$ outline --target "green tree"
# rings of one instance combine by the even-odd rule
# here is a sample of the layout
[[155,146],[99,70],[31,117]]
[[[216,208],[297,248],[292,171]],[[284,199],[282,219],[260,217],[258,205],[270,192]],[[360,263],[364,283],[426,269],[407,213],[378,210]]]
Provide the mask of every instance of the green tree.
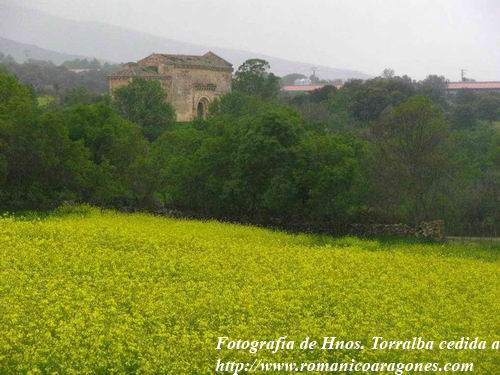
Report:
[[429,75],[428,77],[418,83],[418,88],[419,94],[426,96],[432,99],[434,103],[439,105],[443,108],[446,108],[447,104],[446,97],[446,93],[448,82],[445,77],[441,76],[433,75]]
[[381,212],[390,210],[394,213],[393,218],[417,223],[427,219],[436,219],[443,200],[446,194],[445,183],[449,175],[447,151],[447,147],[449,132],[448,125],[442,112],[426,97],[416,96],[410,98],[400,105],[386,111],[380,120],[371,126],[371,133],[376,152],[373,168],[374,176],[373,181],[378,193],[376,197]]
[[391,68],[385,68],[382,73],[381,77],[386,79],[390,79],[394,78],[395,74],[395,70]]
[[458,104],[453,107],[450,114],[450,121],[453,129],[463,129],[472,128],[477,125],[477,120],[476,111],[473,104]]
[[[175,208],[206,213],[204,210],[208,202],[205,198],[206,187],[204,173],[204,166],[197,161],[199,148],[202,142],[208,135],[202,138],[202,132],[189,126],[184,126],[174,131],[166,132],[153,143],[150,156],[152,167],[156,176],[154,190],[162,204]],[[219,212],[211,212],[215,216]]]
[[302,129],[302,121],[299,115],[290,109],[268,104],[251,96],[234,93],[227,98],[223,98],[218,105],[218,111],[212,113],[205,126],[194,129],[187,128],[166,133],[155,142],[153,149],[153,157],[161,178],[160,193],[172,206],[222,217],[247,218],[254,220],[265,220],[271,217],[284,217],[290,213],[294,204],[294,190],[291,172],[295,161],[294,150],[299,140]]
[[90,188],[85,192],[85,200],[93,203],[110,206],[121,206],[142,205],[151,198],[143,175],[148,152],[148,143],[143,137],[139,126],[121,117],[108,105],[104,103],[75,106],[60,112],[60,115],[69,131],[70,138],[75,141],[80,142],[89,150],[89,157],[94,166],[92,172]]
[[292,169],[295,162],[295,147],[298,143],[302,129],[302,121],[298,114],[288,109],[277,109],[262,113],[254,118],[249,118],[242,124],[241,140],[235,155],[234,182],[235,194],[240,197],[242,205],[252,217],[258,217],[265,213],[273,215],[280,212],[289,213],[293,204],[295,187],[289,182]]
[[68,106],[84,104],[89,104],[96,103],[100,101],[107,100],[109,101],[109,97],[107,96],[104,97],[90,91],[84,87],[79,87],[71,89],[64,92],[62,96],[61,101],[64,106]]
[[19,83],[14,77],[0,73],[0,205],[5,208],[17,209],[22,208],[45,208],[52,207],[66,199],[77,199],[82,198],[80,194],[86,185],[90,166],[87,152],[81,143],[72,141],[69,136],[68,131],[59,117],[51,114],[41,115],[37,108],[34,95],[31,90]]
[[251,59],[244,62],[236,71],[233,83],[233,89],[240,92],[251,95],[259,96],[263,98],[271,98],[278,95],[280,88],[280,78],[269,72],[270,66],[267,61],[259,59]]
[[476,105],[476,112],[479,119],[486,120],[490,122],[500,121],[500,95],[487,94],[481,97],[478,101]]
[[294,174],[300,194],[299,201],[303,203],[302,210],[308,222],[312,222],[318,227],[330,226],[330,229],[349,223],[354,219],[361,209],[362,203],[366,189],[361,164],[364,158],[365,151],[362,142],[340,135],[315,132],[309,134],[302,139],[297,152],[298,161]]
[[128,85],[120,88],[114,91],[114,106],[120,114],[129,120],[137,124],[142,128],[144,135],[148,140],[152,141],[156,139],[175,122],[175,112],[172,106],[166,102],[165,94],[159,82],[153,80],[135,79]]
[[488,123],[483,123],[473,128],[457,130],[452,133],[452,146],[450,153],[453,160],[453,166],[456,177],[453,184],[453,204],[447,214],[446,220],[448,229],[454,234],[466,233],[470,235],[493,235],[495,231],[500,232],[500,213],[498,209],[500,205],[500,133]]
[[342,90],[347,90],[349,97],[349,110],[354,117],[363,122],[368,122],[376,120],[384,110],[390,106],[395,106],[400,104],[415,93],[415,88],[411,79],[406,76],[401,77],[379,77],[366,81],[354,80],[346,83]]

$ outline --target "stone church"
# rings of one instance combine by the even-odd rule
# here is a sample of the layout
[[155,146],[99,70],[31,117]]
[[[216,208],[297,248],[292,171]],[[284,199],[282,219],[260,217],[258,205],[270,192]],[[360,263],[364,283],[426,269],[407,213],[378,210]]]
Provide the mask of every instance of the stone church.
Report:
[[126,64],[123,69],[108,76],[111,96],[115,89],[127,85],[135,78],[159,81],[166,95],[166,99],[175,109],[177,116],[177,121],[182,122],[190,121],[197,117],[205,117],[208,111],[209,104],[217,97],[230,92],[233,68],[231,64],[212,52],[200,56],[163,54],[155,53],[135,63]]

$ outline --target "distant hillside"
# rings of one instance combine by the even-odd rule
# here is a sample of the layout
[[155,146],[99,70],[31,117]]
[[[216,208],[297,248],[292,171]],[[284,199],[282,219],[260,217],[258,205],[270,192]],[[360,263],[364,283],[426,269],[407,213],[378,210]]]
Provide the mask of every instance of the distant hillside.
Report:
[[51,61],[56,64],[59,65],[68,60],[72,60],[76,58],[81,58],[83,56],[67,54],[41,48],[35,45],[22,43],[0,37],[0,52],[7,56],[8,55],[12,56],[17,62],[22,63],[29,59]]
[[301,63],[245,51],[192,44],[155,36],[123,28],[100,23],[72,21],[47,14],[39,11],[4,5],[0,5],[1,22],[0,27],[0,36],[5,38],[39,46],[45,49],[62,52],[66,54],[89,56],[113,62],[125,62],[137,60],[154,52],[193,54],[202,54],[211,50],[232,63],[236,68],[244,61],[249,58],[263,58],[270,62],[273,72],[280,76],[295,73],[310,75],[312,67],[317,67],[318,75],[325,79],[369,78],[370,76],[360,72],[317,65],[312,63]]

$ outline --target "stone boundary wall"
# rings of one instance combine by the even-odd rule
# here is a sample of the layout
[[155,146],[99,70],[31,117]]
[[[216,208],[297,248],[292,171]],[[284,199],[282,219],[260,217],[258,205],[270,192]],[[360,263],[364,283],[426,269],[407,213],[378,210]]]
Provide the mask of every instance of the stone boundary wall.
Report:
[[[323,233],[337,235],[353,235],[363,237],[375,237],[379,236],[396,237],[417,238],[436,241],[446,241],[445,230],[445,224],[443,220],[438,220],[426,222],[422,222],[414,227],[404,224],[352,224],[338,231],[332,231],[331,228],[319,228],[312,225],[306,225],[298,226],[273,224],[269,222],[267,223],[258,223],[249,221],[235,220],[228,219],[227,221],[253,225],[261,225],[265,227],[271,227],[288,230],[304,232]],[[173,209],[164,208],[153,211],[154,214],[177,218],[204,219],[211,219],[202,215],[191,214]]]
[[403,224],[354,224],[350,226],[349,234],[360,236],[385,236],[406,237],[410,237],[440,241],[445,241],[444,220],[435,220],[437,221],[423,222],[414,227]]

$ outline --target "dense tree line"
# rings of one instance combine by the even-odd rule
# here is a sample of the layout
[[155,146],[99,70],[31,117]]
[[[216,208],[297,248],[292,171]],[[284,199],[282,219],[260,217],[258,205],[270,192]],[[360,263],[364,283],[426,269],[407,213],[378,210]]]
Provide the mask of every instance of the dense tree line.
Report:
[[77,58],[76,59],[64,61],[62,65],[70,69],[79,69],[98,70],[102,70],[108,72],[115,70],[120,65],[112,64],[105,62],[101,62],[96,59],[87,59],[85,58],[81,59]]
[[300,112],[306,120],[332,133],[351,134],[370,148],[367,177],[369,193],[366,197],[367,216],[373,221],[414,223],[423,220],[441,218],[446,220],[448,228],[457,233],[498,233],[500,218],[500,148],[500,93],[478,93],[468,90],[462,90],[455,94],[446,93],[447,82],[444,77],[430,76],[419,83],[406,76],[399,77],[388,71],[380,77],[365,81],[353,80],[346,83],[342,89],[337,90],[333,87],[326,87],[313,93],[287,98],[287,102]]
[[351,222],[402,222],[413,224],[423,220],[445,219],[454,233],[465,233],[484,228],[494,232],[500,222],[500,96],[465,92],[452,96],[446,95],[444,78],[432,76],[421,82],[389,74],[367,81],[350,81],[340,90],[330,87],[303,96],[283,97],[279,94],[279,79],[269,72],[269,65],[257,59],[243,64],[235,76],[234,92],[213,103],[208,117],[188,124],[176,124],[173,110],[164,100],[159,83],[137,80],[116,92],[113,98],[92,95],[83,89],[66,91],[58,105],[40,107],[35,91],[8,73],[0,73],[0,206],[4,209],[48,209],[66,201],[82,201],[103,206],[146,209],[168,208],[199,215],[268,224],[344,229]]
[[[68,90],[83,88],[97,96],[108,92],[108,85],[106,75],[119,66],[106,63],[102,64],[96,60],[76,60],[68,61],[61,65],[56,65],[51,62],[35,60],[31,59],[23,63],[17,63],[11,56],[4,56],[0,51],[0,67],[15,75],[23,83],[32,87],[38,95],[47,95],[59,99],[64,97]],[[88,71],[75,72],[69,69],[88,69]]]

